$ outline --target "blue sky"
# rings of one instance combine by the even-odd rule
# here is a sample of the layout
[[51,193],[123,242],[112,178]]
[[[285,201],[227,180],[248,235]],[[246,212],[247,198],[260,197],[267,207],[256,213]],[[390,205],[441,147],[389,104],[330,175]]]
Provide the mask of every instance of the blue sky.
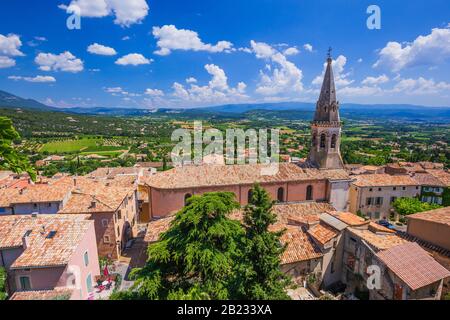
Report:
[[[343,103],[409,103],[433,106],[450,105],[450,2],[446,0],[413,1],[313,0],[193,0],[189,1],[167,0],[60,0],[34,1],[2,1],[0,15],[0,89],[59,107],[142,107],[146,108],[202,106],[232,103],[291,101],[317,101],[327,48],[332,45],[339,100]],[[381,8],[381,30],[368,30],[366,8],[373,3]],[[67,7],[81,9],[81,30],[70,30],[66,27]]]

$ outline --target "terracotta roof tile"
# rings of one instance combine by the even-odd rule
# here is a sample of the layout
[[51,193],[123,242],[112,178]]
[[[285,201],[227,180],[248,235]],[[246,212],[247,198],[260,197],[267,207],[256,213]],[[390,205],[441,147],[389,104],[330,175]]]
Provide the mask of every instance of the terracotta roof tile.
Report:
[[331,170],[303,169],[296,165],[291,163],[280,163],[278,173],[271,175],[263,175],[264,168],[269,168],[268,166],[259,164],[251,165],[217,165],[189,166],[179,167],[147,177],[144,181],[151,187],[163,189],[177,189],[207,186],[224,186],[242,184],[252,184],[256,182],[266,183],[277,182],[320,180],[328,179],[335,180],[350,179],[345,170]]
[[356,181],[352,182],[355,186],[364,187],[373,187],[394,186],[416,186],[420,184],[408,175],[400,175],[378,174],[366,174],[362,175],[355,176]]
[[326,224],[324,224],[320,223],[312,227],[308,230],[308,234],[312,236],[315,239],[322,245],[324,245],[328,242],[334,238],[339,235],[339,231]]
[[429,186],[444,187],[446,186],[441,180],[429,173],[416,173],[411,177],[419,184],[423,186]]
[[433,259],[431,256],[416,243],[412,242],[410,242],[393,247],[378,253],[377,256],[387,267],[413,290],[415,290],[449,277],[450,277],[450,272]]
[[175,216],[171,216],[171,217],[164,218],[157,220],[152,221],[148,224],[147,229],[146,235],[145,236],[144,241],[148,243],[151,243],[159,241],[160,236],[163,232],[167,231],[170,227],[171,222],[174,220]]
[[429,221],[434,222],[440,224],[445,224],[449,226],[450,226],[450,207],[446,207],[442,208],[429,211],[413,214],[407,216],[407,219],[413,219]]
[[367,229],[357,229],[352,227],[347,229],[348,230],[366,242],[377,250],[385,250],[390,248],[396,246],[406,243],[407,241],[394,234],[378,234],[371,231]]
[[15,292],[9,300],[60,300],[58,299],[65,300],[69,300],[73,292],[71,289],[61,288],[56,288],[58,289],[51,290],[33,291],[29,291]]
[[282,256],[281,263],[283,264],[287,264],[319,258],[323,256],[323,254],[318,246],[314,242],[310,237],[306,231],[303,231],[300,227],[288,226],[286,231],[281,238],[281,242],[288,245],[285,251]]
[[[0,217],[0,248],[25,248],[21,254],[14,262],[11,267],[16,268],[38,267],[49,266],[61,266],[67,264],[93,222],[90,220],[88,215],[79,215],[75,217],[64,215],[38,215],[37,217],[27,216],[4,216]],[[26,246],[23,239],[27,233]],[[50,232],[55,232],[51,238]]]
[[369,222],[355,214],[349,212],[345,212],[331,211],[332,212],[327,212],[330,214],[341,221],[350,226],[361,226],[367,224],[369,224]]
[[450,186],[450,173],[447,171],[439,169],[431,169],[426,171],[436,178],[440,181],[446,186]]

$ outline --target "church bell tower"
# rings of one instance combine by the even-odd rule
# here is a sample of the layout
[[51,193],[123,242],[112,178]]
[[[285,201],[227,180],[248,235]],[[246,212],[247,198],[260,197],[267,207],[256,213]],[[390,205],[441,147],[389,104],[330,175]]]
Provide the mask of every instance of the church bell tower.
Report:
[[309,154],[307,163],[310,166],[322,169],[343,169],[344,166],[340,152],[341,128],[341,123],[339,113],[339,103],[336,98],[336,91],[332,66],[331,47],[328,53],[326,71],[324,77],[319,99],[316,105],[315,115],[312,124],[312,136],[311,149]]

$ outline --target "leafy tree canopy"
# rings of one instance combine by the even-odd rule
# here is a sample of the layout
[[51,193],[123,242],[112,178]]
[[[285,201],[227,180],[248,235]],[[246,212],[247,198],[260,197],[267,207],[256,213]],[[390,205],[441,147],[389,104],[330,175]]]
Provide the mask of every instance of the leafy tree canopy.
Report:
[[28,172],[30,176],[34,181],[36,178],[36,174],[25,155],[20,154],[13,146],[13,141],[20,139],[20,136],[14,128],[10,119],[5,117],[0,117],[0,169],[4,169],[11,170],[17,173]]
[[435,209],[442,207],[436,204],[431,204],[423,202],[416,198],[399,198],[394,201],[393,206],[396,212],[399,214],[403,216]]
[[169,230],[161,235],[159,242],[150,246],[148,250],[148,260],[145,267],[133,270],[130,276],[136,280],[132,292],[119,293],[111,298],[118,299],[232,299],[235,295],[235,278],[237,267],[241,260],[242,255],[240,242],[245,234],[240,222],[229,219],[227,215],[240,206],[234,199],[234,193],[208,193],[201,196],[194,196],[188,199],[187,204],[176,216]]
[[253,188],[251,198],[249,204],[245,207],[244,220],[244,227],[246,231],[244,255],[245,263],[242,265],[246,267],[241,274],[243,277],[243,298],[248,299],[266,300],[285,299],[290,299],[285,290],[290,283],[289,279],[280,271],[281,256],[285,249],[281,243],[280,238],[284,230],[273,232],[268,229],[277,222],[277,216],[273,213],[272,208],[274,203],[270,198],[269,194],[260,185],[256,184]]

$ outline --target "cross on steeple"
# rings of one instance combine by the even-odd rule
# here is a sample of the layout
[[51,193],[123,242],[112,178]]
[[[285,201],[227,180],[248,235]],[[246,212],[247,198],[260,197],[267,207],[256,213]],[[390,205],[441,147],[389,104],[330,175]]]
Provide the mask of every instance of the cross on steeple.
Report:
[[330,46],[328,50],[327,57],[328,59],[332,59],[332,47]]

